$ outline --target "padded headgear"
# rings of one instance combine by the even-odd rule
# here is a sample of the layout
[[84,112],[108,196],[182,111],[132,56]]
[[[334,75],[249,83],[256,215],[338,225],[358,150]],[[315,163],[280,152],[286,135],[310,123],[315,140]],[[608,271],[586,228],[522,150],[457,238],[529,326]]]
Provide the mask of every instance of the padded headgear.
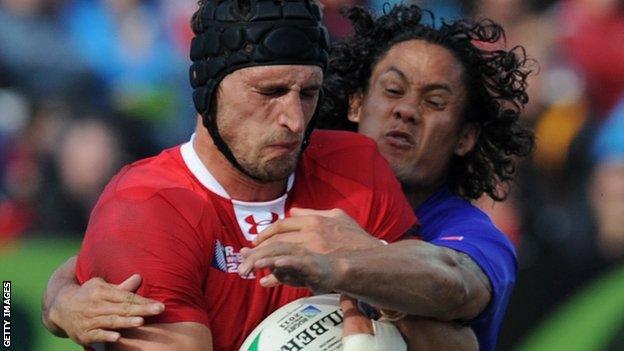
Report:
[[[214,107],[216,88],[224,77],[236,70],[247,67],[273,65],[316,65],[325,70],[328,62],[329,44],[328,32],[321,22],[321,10],[318,5],[309,0],[241,0],[208,0],[203,3],[196,14],[194,29],[196,36],[192,39],[190,56],[193,63],[190,69],[190,81],[194,89],[193,100],[196,108],[217,147],[232,164],[243,173],[253,178],[240,165],[218,132]],[[320,107],[320,100],[305,133],[302,148],[307,146]]]

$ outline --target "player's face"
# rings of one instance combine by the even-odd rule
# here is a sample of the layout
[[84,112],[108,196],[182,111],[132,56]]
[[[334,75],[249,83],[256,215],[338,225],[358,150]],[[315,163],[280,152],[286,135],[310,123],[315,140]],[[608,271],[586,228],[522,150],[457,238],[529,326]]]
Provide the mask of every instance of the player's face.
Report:
[[229,147],[240,164],[247,172],[259,179],[266,182],[284,179],[295,169],[300,153],[305,130],[313,115],[316,107],[323,77],[322,70],[315,66],[278,65],[280,66],[263,66],[240,69],[225,77],[220,84],[217,96],[217,122],[220,134]]
[[466,99],[466,92],[462,80],[463,68],[459,61],[446,49],[441,46],[420,40],[411,40],[394,45],[375,66],[366,92],[352,97],[349,115],[350,120],[359,123],[358,131],[376,140],[380,151],[389,162],[398,178],[406,185],[417,187],[436,187],[444,182],[453,156],[458,155],[463,156],[473,148],[477,133],[473,126],[462,123],[462,114]]

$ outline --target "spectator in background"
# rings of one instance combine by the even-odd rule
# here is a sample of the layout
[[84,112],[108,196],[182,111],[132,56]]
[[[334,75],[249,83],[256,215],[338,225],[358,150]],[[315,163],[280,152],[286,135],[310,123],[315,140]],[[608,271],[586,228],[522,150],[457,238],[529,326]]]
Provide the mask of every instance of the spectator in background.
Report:
[[0,62],[17,86],[35,97],[78,94],[84,90],[77,88],[88,81],[88,74],[85,64],[78,56],[74,48],[68,45],[67,35],[63,30],[61,22],[58,16],[62,1],[30,0],[0,0]]
[[[19,118],[23,122],[8,134],[6,146],[4,150],[6,171],[2,180],[6,196],[0,204],[0,232],[6,237],[17,238],[33,228],[33,222],[36,221],[38,210],[38,195],[47,190],[45,176],[45,164],[51,153],[67,115],[66,105],[57,101],[35,104],[31,102],[25,102],[21,109],[23,114]],[[6,117],[11,109],[6,105],[0,106]],[[18,117],[8,117],[13,120]]]
[[30,105],[24,96],[12,90],[6,89],[0,89],[0,111],[1,115],[0,122],[0,247],[19,236],[29,227],[34,215],[34,210],[31,205],[30,200],[34,194],[36,186],[40,179],[39,172],[33,172],[36,168],[29,155],[16,139],[15,135],[24,129],[28,121]]
[[560,16],[563,30],[561,39],[566,55],[570,57],[576,67],[585,77],[594,118],[599,119],[603,118],[607,112],[613,108],[624,88],[624,33],[624,2],[617,0],[605,0],[601,1],[589,0],[567,0],[562,2]]
[[624,99],[621,99],[618,105],[599,129],[592,150],[595,158],[596,164],[589,183],[588,191],[596,222],[597,236],[596,240],[597,248],[602,259],[608,262],[621,261],[624,257]]
[[[190,91],[186,86],[187,59],[177,48],[171,32],[167,30],[160,2],[144,0],[75,0],[64,13],[73,44],[78,48],[82,58],[103,82],[112,106],[132,118],[141,120],[164,145],[180,141],[177,134],[186,135],[192,126],[188,123],[182,123],[184,132],[176,131],[176,122],[189,120],[193,114],[190,106],[186,102],[190,96]],[[188,114],[180,113],[185,111],[184,106],[188,107]]]
[[91,209],[107,181],[118,169],[122,162],[121,145],[114,130],[100,119],[88,116],[70,123],[61,137],[54,156],[54,170],[57,176],[57,183],[43,190],[39,205],[37,228],[42,231],[65,234],[81,234],[86,227]]

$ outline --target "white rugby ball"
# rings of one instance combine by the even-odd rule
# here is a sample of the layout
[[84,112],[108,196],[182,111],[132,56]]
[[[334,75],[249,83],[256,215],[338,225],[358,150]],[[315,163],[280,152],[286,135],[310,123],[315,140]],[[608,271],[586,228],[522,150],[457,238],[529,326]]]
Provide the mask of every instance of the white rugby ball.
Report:
[[327,294],[298,299],[285,305],[274,312],[260,323],[245,340],[239,351],[285,351],[290,350],[307,351],[337,351],[342,349],[341,337],[343,320],[343,313],[340,307],[339,294]]

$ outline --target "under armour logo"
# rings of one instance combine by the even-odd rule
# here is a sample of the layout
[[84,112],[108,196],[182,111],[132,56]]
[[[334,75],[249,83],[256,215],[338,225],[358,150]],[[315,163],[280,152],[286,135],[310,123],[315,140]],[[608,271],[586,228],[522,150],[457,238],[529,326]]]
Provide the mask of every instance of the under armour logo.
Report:
[[245,222],[251,225],[250,229],[248,231],[249,234],[257,235],[258,233],[258,227],[261,226],[267,226],[275,222],[279,219],[279,215],[275,213],[271,212],[271,219],[267,219],[256,222],[253,215],[250,215],[245,218]]

